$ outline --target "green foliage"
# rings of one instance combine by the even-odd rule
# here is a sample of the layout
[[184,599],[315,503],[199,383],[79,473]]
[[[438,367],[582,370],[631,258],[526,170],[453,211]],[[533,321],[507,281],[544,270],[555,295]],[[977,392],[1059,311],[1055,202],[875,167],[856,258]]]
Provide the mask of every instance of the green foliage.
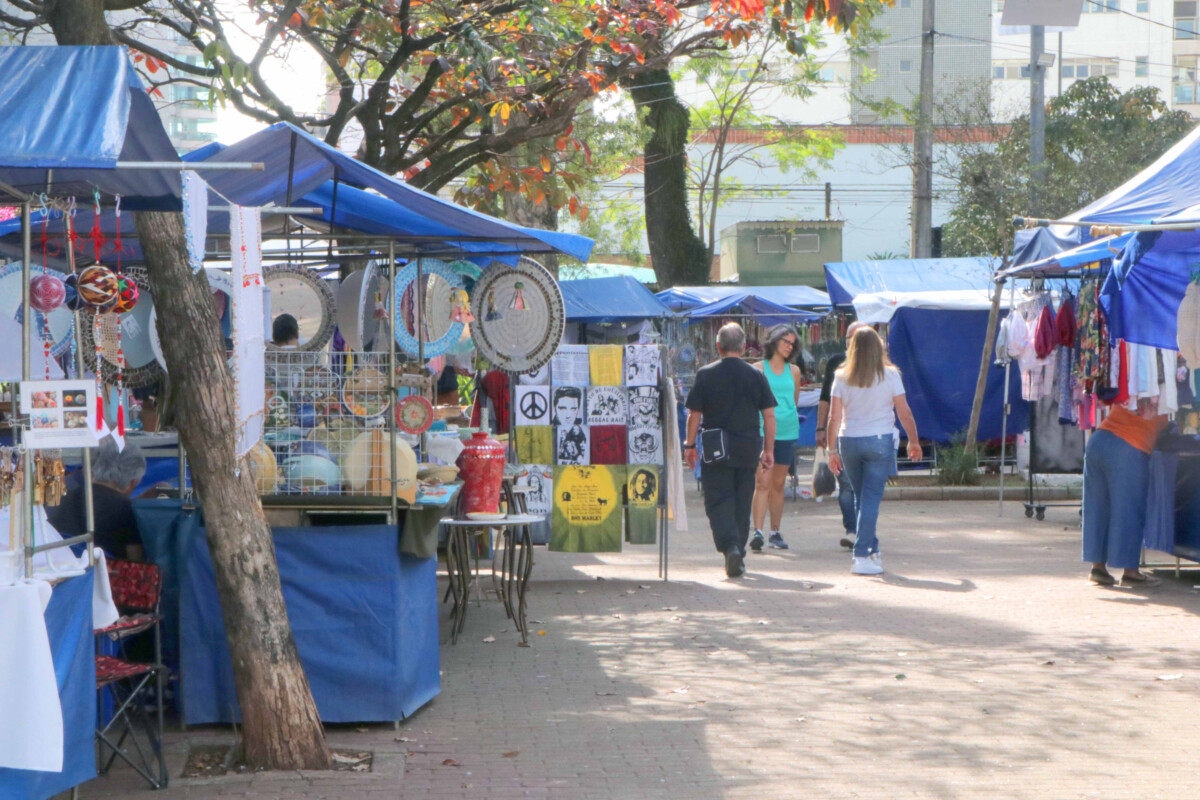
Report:
[[937,452],[936,483],[945,486],[973,486],[981,484],[981,477],[978,467],[978,456],[976,447],[968,448],[964,446],[964,435],[960,434],[955,436],[950,446],[939,446]]
[[1029,165],[1029,116],[1018,117],[1005,129],[979,114],[966,113],[963,123],[998,135],[995,145],[964,141],[940,170],[954,181],[957,198],[950,220],[944,228],[943,248],[945,256],[1001,255],[1010,249],[1013,233],[1010,221],[1014,215],[1061,218],[1119,186],[1156,159],[1195,126],[1187,112],[1168,110],[1156,87],[1142,86],[1123,93],[1102,76],[1075,82],[1046,106],[1045,182],[1034,200]]
[[909,257],[905,254],[897,251],[884,250],[871,253],[867,255],[867,260],[888,260],[903,259]]

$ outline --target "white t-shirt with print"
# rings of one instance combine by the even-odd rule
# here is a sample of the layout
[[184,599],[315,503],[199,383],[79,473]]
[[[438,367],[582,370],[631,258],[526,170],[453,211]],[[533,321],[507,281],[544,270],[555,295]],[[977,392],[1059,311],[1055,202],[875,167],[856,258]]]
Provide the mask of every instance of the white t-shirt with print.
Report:
[[836,373],[830,396],[842,399],[843,417],[839,436],[855,437],[892,435],[895,425],[894,398],[905,394],[901,376],[896,367],[886,367],[884,378],[871,387],[857,387],[846,384],[840,372]]

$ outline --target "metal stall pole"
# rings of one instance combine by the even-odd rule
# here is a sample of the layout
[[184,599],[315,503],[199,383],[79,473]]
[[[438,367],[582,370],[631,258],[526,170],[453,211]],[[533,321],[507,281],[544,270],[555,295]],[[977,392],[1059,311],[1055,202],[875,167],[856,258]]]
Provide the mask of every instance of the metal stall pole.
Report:
[[[1011,360],[1005,353],[1004,382],[1004,397],[1002,415],[1002,429],[1000,463],[999,501],[998,516],[1002,516],[1004,500],[1004,476],[1007,430],[1007,422],[1010,411],[1010,380]],[[1014,314],[1015,292],[1015,280],[1010,282],[1009,301],[1009,314]]]
[[[81,448],[82,454],[83,487],[85,504],[85,533],[90,537],[87,549],[88,553],[89,566],[94,565],[94,498],[92,482],[92,469],[91,448]],[[75,259],[73,223],[74,219],[70,211],[64,212],[66,237],[67,265],[70,272],[74,272]],[[77,373],[82,377],[86,367],[80,334],[81,316],[79,311],[74,312],[75,323],[74,336],[76,368]],[[98,362],[97,369],[101,368]]]
[[[388,267],[387,272],[389,288],[388,290],[390,319],[388,327],[389,337],[389,377],[387,383],[392,412],[387,415],[389,435],[389,448],[391,484],[389,525],[397,525],[399,508],[397,494],[396,450],[395,446],[396,428],[396,410],[398,406],[396,375],[396,341],[394,327],[397,310],[395,291],[395,240],[388,240]],[[424,451],[421,457],[425,457]]]
[[[23,382],[30,380],[30,339],[31,327],[30,265],[32,257],[31,232],[31,203],[27,199],[21,206],[22,248],[22,355],[21,378]],[[22,460],[23,464],[23,490],[25,494],[25,501],[21,510],[23,515],[28,513],[28,518],[24,520],[22,535],[24,545],[24,574],[26,578],[33,578],[33,559],[35,543],[33,532],[33,452],[25,446]],[[22,445],[26,444],[25,439],[26,428],[22,428]]]
[[[417,337],[418,351],[417,355],[419,364],[423,370],[425,369],[424,332],[424,283],[422,259],[418,256],[416,260],[416,277],[413,285],[416,314]],[[422,458],[427,457],[427,433],[423,432],[419,436],[419,443]]]

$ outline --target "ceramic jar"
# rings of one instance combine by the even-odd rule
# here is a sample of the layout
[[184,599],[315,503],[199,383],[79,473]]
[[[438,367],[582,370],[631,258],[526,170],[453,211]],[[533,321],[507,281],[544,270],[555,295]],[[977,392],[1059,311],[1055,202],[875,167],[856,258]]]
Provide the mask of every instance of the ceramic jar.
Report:
[[498,513],[503,475],[506,459],[504,446],[484,432],[480,431],[473,434],[471,439],[465,443],[464,448],[456,462],[460,469],[459,475],[463,482],[461,510],[463,514],[476,512],[489,513]]

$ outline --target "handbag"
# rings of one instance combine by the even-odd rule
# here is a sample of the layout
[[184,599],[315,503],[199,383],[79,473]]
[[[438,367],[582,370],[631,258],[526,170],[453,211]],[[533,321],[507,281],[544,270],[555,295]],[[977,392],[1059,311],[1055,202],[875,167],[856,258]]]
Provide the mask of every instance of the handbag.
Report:
[[837,480],[828,463],[826,451],[818,447],[815,457],[811,484],[813,497],[815,498],[832,495],[837,488]]
[[725,463],[729,457],[725,430],[720,428],[703,429],[700,434],[701,452],[701,460],[703,464],[712,465]]

